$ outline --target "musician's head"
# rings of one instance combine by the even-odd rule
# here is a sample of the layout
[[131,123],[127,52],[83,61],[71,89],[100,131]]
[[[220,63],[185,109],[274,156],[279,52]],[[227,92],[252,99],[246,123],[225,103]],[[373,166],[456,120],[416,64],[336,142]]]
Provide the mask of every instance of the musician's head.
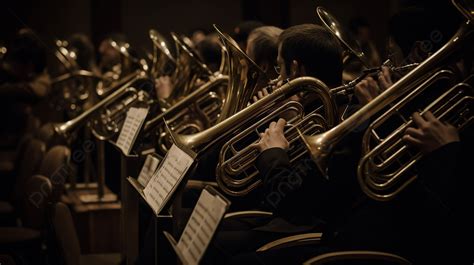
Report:
[[93,45],[91,41],[87,35],[79,33],[75,33],[68,40],[69,45],[70,49],[76,53],[76,61],[80,69],[91,70],[95,65],[95,50]]
[[114,65],[120,64],[120,52],[111,45],[111,41],[119,42],[127,42],[127,39],[125,35],[120,33],[112,33],[105,37],[101,42],[98,49],[99,54],[99,64],[102,71],[108,71],[112,69]]
[[449,40],[459,25],[463,20],[450,4],[431,4],[427,6],[415,6],[403,9],[390,18],[388,25],[389,38],[388,47],[389,57],[396,66],[400,66],[411,63],[424,61],[430,54],[435,52]]
[[7,49],[7,52],[4,58],[4,63],[8,72],[17,80],[27,80],[32,78],[46,69],[46,49],[34,32],[29,29],[21,29],[10,42]]
[[246,52],[249,57],[259,66],[264,70],[271,79],[276,78],[274,68],[277,63],[278,47],[278,38],[282,31],[280,28],[272,26],[264,26],[255,29],[251,32],[247,40],[247,48]]
[[282,79],[292,79],[303,76],[311,76],[319,79],[331,87],[336,86],[341,84],[343,67],[342,60],[342,49],[337,39],[328,31],[320,26],[312,24],[304,24],[291,27],[283,31],[279,38],[279,49],[277,61]]
[[259,27],[264,26],[264,24],[258,21],[243,21],[234,28],[234,31],[232,36],[234,40],[238,43],[239,47],[244,51],[246,50],[247,40],[251,31]]

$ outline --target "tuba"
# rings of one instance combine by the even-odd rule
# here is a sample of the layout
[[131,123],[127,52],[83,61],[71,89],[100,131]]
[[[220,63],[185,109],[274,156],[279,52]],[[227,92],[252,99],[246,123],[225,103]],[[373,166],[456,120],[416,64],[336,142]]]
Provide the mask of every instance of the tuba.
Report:
[[[461,0],[453,0],[453,4],[467,19],[451,39],[441,48],[381,94],[341,123],[328,131],[315,136],[302,136],[312,157],[318,167],[323,173],[327,175],[327,161],[334,146],[350,132],[370,119],[377,117],[370,125],[364,136],[363,143],[363,153],[357,171],[359,183],[364,193],[375,200],[384,201],[392,199],[414,180],[417,176],[415,165],[423,155],[412,150],[400,139],[406,128],[412,124],[409,115],[414,111],[421,109],[423,113],[430,110],[440,120],[451,122],[461,131],[472,123],[473,117],[473,104],[474,94],[472,84],[473,78],[461,79],[446,67],[462,57],[461,53],[463,49],[469,49],[474,43],[473,20],[473,5]],[[393,121],[398,120],[398,125]]]

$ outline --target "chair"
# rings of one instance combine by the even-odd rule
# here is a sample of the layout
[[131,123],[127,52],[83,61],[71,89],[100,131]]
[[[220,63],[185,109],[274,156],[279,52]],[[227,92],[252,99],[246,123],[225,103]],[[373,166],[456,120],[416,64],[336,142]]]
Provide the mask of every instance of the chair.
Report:
[[64,185],[66,181],[71,175],[71,169],[70,165],[71,155],[70,149],[67,147],[62,145],[58,145],[53,147],[47,152],[42,161],[38,173],[49,178],[53,186],[53,192],[52,201],[55,202],[59,201],[61,196],[64,191]]
[[5,227],[0,227],[0,251],[12,257],[22,260],[28,260],[32,262],[42,257],[43,232],[46,225],[46,210],[50,202],[52,191],[52,185],[48,178],[40,175],[34,175],[28,179],[24,186],[24,196],[19,208],[19,210],[23,226],[19,227],[15,226]]
[[70,211],[68,207],[64,203],[58,202],[53,206],[51,218],[56,241],[59,249],[59,252],[63,260],[66,265],[70,265],[91,264],[89,265],[100,264],[106,265],[109,264],[119,264],[121,260],[120,254],[103,254],[81,255],[80,247]]
[[14,179],[13,191],[11,191],[10,200],[6,201],[0,201],[0,219],[2,220],[2,224],[13,225],[15,218],[15,208],[21,203],[24,196],[24,187],[29,178],[38,172],[39,167],[44,155],[46,148],[45,144],[41,141],[30,138],[26,138],[23,143],[19,153],[17,159],[15,174],[9,177]]
[[374,251],[369,251],[360,250],[356,251],[341,251],[328,253],[316,256],[307,261],[302,264],[305,265],[311,265],[334,264],[382,264],[405,265],[409,265],[412,263],[404,258],[394,254],[382,252]]
[[[410,265],[411,263],[404,258],[394,254],[384,252],[364,250],[355,250],[351,251],[337,251],[319,255],[312,258],[303,263],[304,265],[341,264],[373,264]],[[297,246],[316,245],[320,243],[322,237],[322,233],[307,233],[303,234],[290,236],[273,241],[264,245],[255,251],[261,253],[267,251],[293,247]]]

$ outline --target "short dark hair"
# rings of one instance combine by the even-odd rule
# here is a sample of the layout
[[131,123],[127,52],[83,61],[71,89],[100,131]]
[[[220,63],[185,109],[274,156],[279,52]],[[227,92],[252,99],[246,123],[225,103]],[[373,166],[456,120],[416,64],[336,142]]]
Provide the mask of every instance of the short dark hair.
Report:
[[357,34],[359,29],[362,28],[369,28],[370,26],[367,20],[363,17],[355,17],[357,18],[352,18],[349,23],[349,27],[350,31],[354,34]]
[[320,26],[312,24],[303,24],[301,25],[293,26],[283,31],[279,38],[279,43],[281,43],[281,55],[285,63],[286,70],[290,71],[291,62],[295,60],[304,67],[307,75],[315,77],[326,83],[329,86],[336,86],[342,84],[342,73],[343,69],[342,56],[342,49],[338,40],[327,30]]
[[[434,4],[437,1],[432,1],[426,6],[431,6],[433,2],[434,7],[420,7],[414,6],[403,9],[389,19],[388,28],[389,33],[400,48],[406,57],[409,54],[414,44],[418,41],[429,41],[429,44],[432,45],[430,53],[434,52],[447,42],[454,33],[462,21],[462,17],[454,11],[452,5]],[[433,41],[433,36],[435,37]]]
[[8,51],[5,57],[5,61],[14,61],[23,64],[33,63],[35,73],[41,73],[45,69],[46,65],[46,50],[44,46],[40,41],[33,31],[27,29],[23,29],[19,31],[19,32],[10,43],[7,49]]
[[221,62],[222,56],[221,46],[216,42],[214,41],[212,37],[208,36],[206,36],[203,40],[196,45],[196,49],[201,58],[204,62],[213,72],[217,71],[219,67]]
[[234,28],[234,33],[232,37],[238,42],[246,42],[249,35],[252,30],[265,25],[262,22],[258,21],[243,21]]
[[278,53],[278,38],[282,31],[282,29],[272,26],[265,26],[254,29],[249,35],[248,40],[253,40],[252,52],[253,52],[255,63],[260,65],[264,62],[268,62],[271,66],[276,64],[276,60]]

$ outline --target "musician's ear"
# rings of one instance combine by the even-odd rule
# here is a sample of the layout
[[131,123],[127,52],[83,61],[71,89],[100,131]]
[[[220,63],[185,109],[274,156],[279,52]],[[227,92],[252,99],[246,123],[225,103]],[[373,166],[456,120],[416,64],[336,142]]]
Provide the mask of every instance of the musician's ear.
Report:
[[293,60],[290,66],[290,78],[293,79],[299,77],[304,76],[306,75],[306,71],[303,65],[302,65],[295,60]]

